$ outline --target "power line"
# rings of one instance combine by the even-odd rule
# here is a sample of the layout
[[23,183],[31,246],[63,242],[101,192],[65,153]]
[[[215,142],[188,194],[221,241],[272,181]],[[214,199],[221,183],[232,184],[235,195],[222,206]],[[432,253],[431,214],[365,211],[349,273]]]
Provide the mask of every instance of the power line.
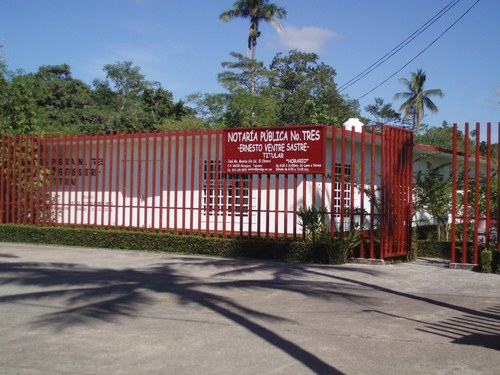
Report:
[[419,28],[390,51],[380,58],[367,68],[353,78],[342,85],[338,89],[339,93],[345,90],[373,71],[374,70],[402,49],[427,29],[445,14],[460,2],[462,0],[453,0]]
[[478,0],[473,4],[454,22],[446,29],[436,38],[428,45],[415,56],[399,69],[379,84],[357,99],[358,100],[363,98],[381,86],[400,72],[411,63],[421,55],[428,49],[436,42],[453,27],[481,0]]

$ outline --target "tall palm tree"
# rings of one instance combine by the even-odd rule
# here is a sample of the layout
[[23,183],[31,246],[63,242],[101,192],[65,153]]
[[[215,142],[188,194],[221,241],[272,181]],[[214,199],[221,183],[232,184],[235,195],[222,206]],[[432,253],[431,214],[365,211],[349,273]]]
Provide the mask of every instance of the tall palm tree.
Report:
[[430,99],[430,96],[434,96],[443,97],[444,95],[441,89],[430,89],[424,90],[424,85],[426,81],[426,74],[422,69],[418,69],[417,72],[411,72],[411,79],[402,78],[398,81],[407,87],[408,92],[399,92],[394,95],[394,100],[406,99],[399,108],[400,111],[404,111],[405,116],[411,116],[413,124],[413,131],[417,132],[424,116],[424,109],[427,109],[434,113],[438,112],[438,109],[434,102]]
[[249,18],[251,23],[248,36],[248,48],[247,52],[249,58],[251,53],[251,58],[255,60],[257,42],[257,38],[260,36],[259,25],[260,22],[267,22],[274,26],[278,31],[282,31],[282,25],[276,20],[285,18],[287,13],[285,9],[276,5],[268,0],[238,0],[233,4],[233,8],[222,12],[219,17],[222,21],[227,22],[235,18]]

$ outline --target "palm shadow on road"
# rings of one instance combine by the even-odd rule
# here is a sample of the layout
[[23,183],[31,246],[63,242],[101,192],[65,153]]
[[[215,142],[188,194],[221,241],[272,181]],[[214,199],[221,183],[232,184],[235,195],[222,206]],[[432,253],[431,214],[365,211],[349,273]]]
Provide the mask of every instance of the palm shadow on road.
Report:
[[[49,304],[55,299],[63,302],[63,307],[39,317],[33,324],[61,330],[77,325],[89,325],[101,322],[114,322],[125,317],[133,319],[140,315],[142,309],[152,304],[162,295],[174,296],[176,303],[195,305],[208,310],[251,332],[317,373],[342,374],[339,370],[315,355],[271,329],[269,323],[287,321],[283,317],[267,313],[246,305],[224,295],[224,290],[235,289],[248,291],[257,290],[277,290],[325,300],[333,300],[337,298],[360,299],[367,298],[347,292],[340,287],[335,288],[332,282],[309,282],[297,280],[308,272],[307,267],[268,262],[238,262],[221,259],[170,257],[167,261],[140,269],[115,269],[93,268],[71,263],[44,263],[12,261],[0,264],[0,285],[14,285],[28,288],[28,292],[0,296],[0,303],[28,303]],[[210,267],[216,271],[208,277],[195,277],[181,270],[186,266],[203,268]],[[260,271],[269,277],[259,279]]]

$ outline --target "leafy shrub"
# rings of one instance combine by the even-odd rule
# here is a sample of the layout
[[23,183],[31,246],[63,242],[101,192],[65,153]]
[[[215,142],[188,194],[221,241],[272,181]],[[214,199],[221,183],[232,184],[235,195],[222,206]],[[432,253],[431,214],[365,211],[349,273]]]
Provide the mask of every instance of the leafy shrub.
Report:
[[492,251],[488,249],[485,249],[480,252],[479,263],[479,268],[481,272],[486,273],[492,273],[493,271],[493,255]]
[[316,263],[327,263],[326,249],[323,244],[304,241],[274,240],[242,239],[233,239],[187,235],[183,235],[155,232],[111,230],[84,228],[52,227],[45,227],[9,224],[1,224],[0,229],[0,241],[8,242],[38,243],[71,246],[77,246],[162,252],[225,257],[235,257],[280,260],[291,262]]

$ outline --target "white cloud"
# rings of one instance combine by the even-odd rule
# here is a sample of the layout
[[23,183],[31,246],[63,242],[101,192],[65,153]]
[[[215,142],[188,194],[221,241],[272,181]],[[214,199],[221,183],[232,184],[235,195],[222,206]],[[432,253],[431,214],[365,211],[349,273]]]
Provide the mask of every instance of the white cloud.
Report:
[[297,28],[293,26],[285,26],[282,32],[278,34],[278,40],[279,44],[288,49],[296,49],[305,52],[310,52],[317,53],[323,50],[325,44],[330,40],[334,40],[339,38],[339,35],[335,32],[328,29],[316,27],[307,27]]

